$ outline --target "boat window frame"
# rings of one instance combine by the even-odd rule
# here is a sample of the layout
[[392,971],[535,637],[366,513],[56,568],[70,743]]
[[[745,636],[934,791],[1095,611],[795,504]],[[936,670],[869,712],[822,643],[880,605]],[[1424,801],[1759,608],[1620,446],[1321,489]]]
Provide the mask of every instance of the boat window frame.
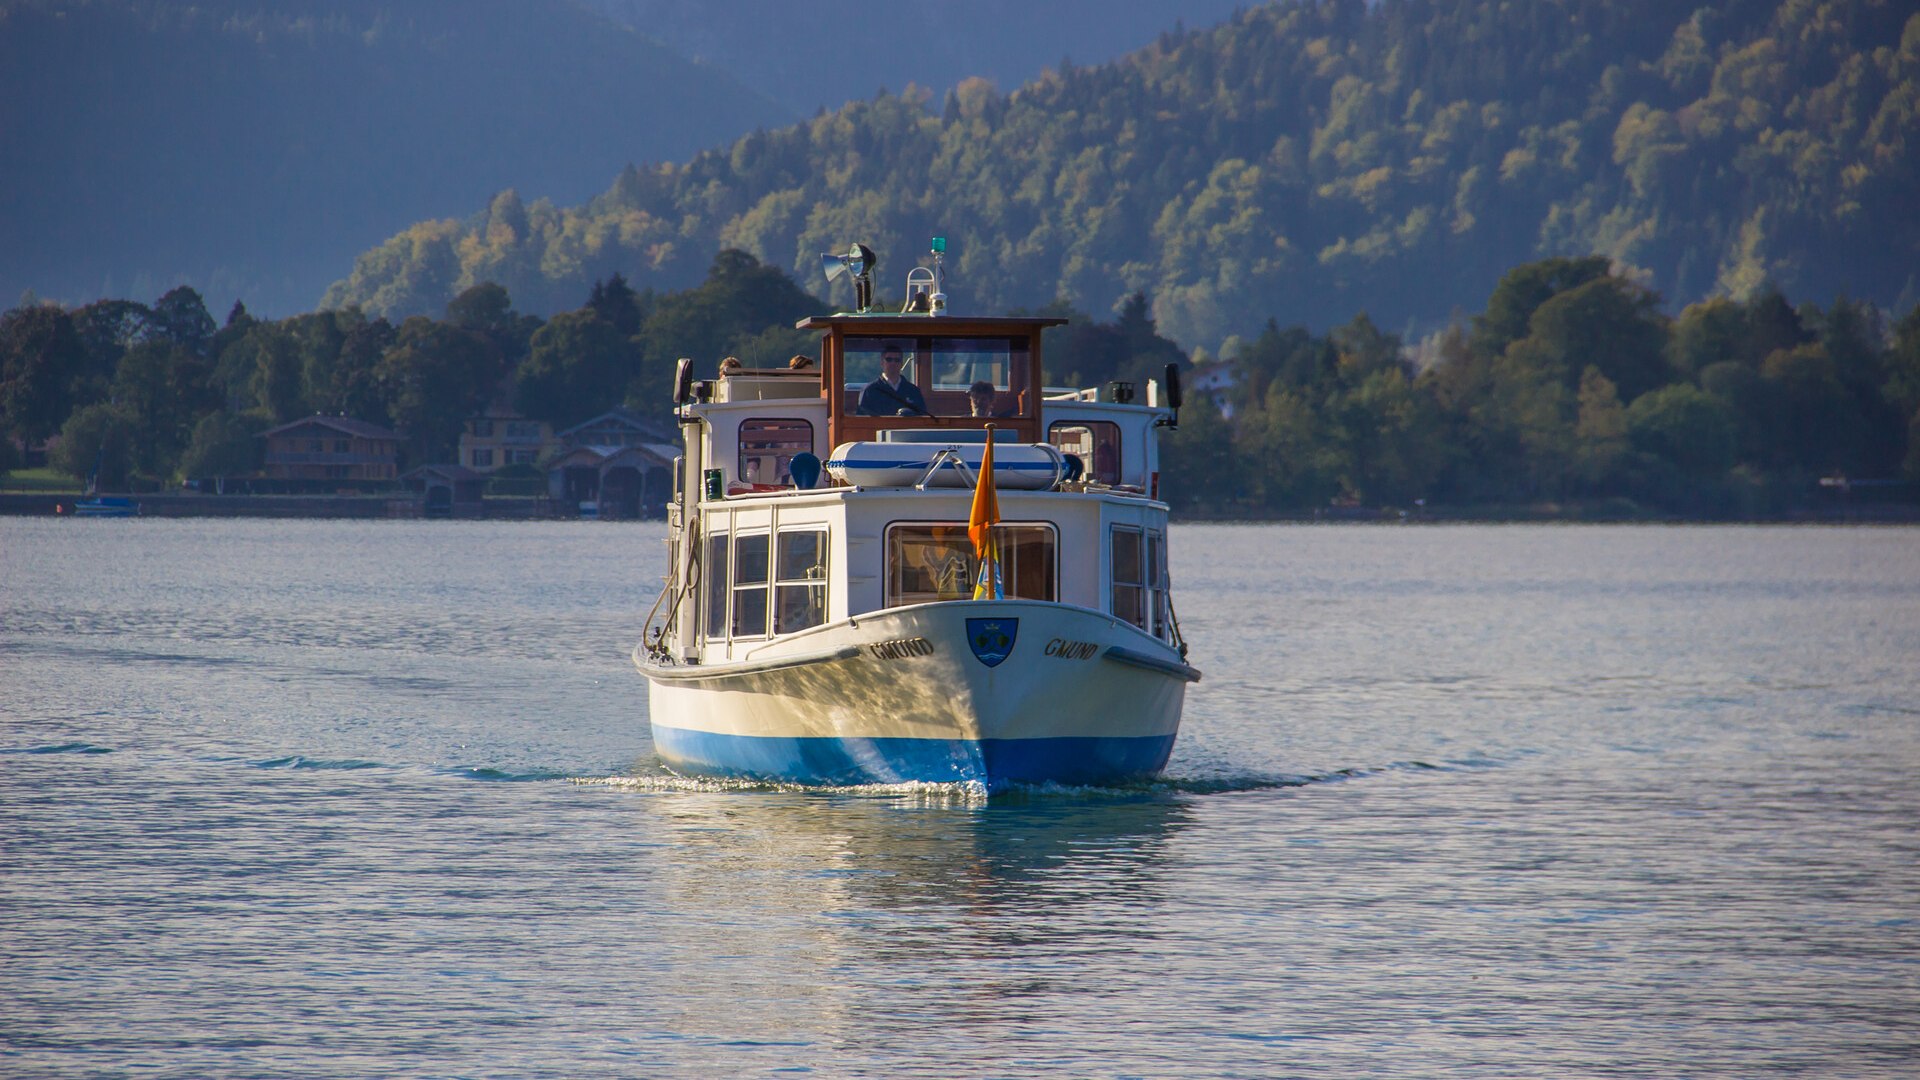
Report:
[[[919,329],[912,333],[848,333],[841,335],[841,392],[845,414],[856,417],[859,397],[878,374],[877,357],[889,347],[899,347],[907,360],[902,375],[916,386],[927,405],[927,419],[950,421],[1037,419],[1039,387],[1030,384],[1035,343],[1031,334],[1011,329],[997,334],[938,332]],[[987,365],[997,374],[990,381],[996,392],[990,416],[974,418],[966,391],[973,380],[955,382],[944,369],[960,355],[993,355],[993,351],[966,350],[958,347],[965,342],[992,342],[1001,346],[1000,359]],[[862,418],[890,420],[894,417],[868,415]]]
[[[971,552],[971,542],[966,538],[967,522],[950,519],[901,519],[888,522],[882,533],[882,609],[971,598],[973,585],[978,573],[978,565]],[[959,596],[904,600],[901,591],[896,588],[896,534],[906,528],[944,528],[956,530],[962,543],[966,544],[965,556],[966,564]],[[1044,531],[1049,556],[1045,579],[1048,595],[1040,598],[1011,592],[1009,586],[1017,580],[1017,574],[1001,571],[1006,599],[1021,599],[1057,602],[1060,595],[1061,532],[1057,523],[1044,520],[1007,520],[995,524],[994,529],[1034,529]]]
[[[1117,618],[1151,634],[1145,571],[1146,530],[1137,524],[1113,523],[1108,528],[1108,612]],[[1121,559],[1120,542],[1123,535],[1130,535],[1134,546],[1132,560]],[[1137,617],[1122,609],[1122,589],[1129,590],[1130,602],[1126,607],[1137,609]],[[1124,565],[1132,576],[1123,580],[1121,572]]]
[[[1048,424],[1046,441],[1064,453],[1069,452],[1056,440],[1063,429],[1081,429],[1086,431],[1092,447],[1083,462],[1082,480],[1117,486],[1124,481],[1124,432],[1120,424],[1114,420],[1091,419],[1059,419]],[[1100,475],[1099,459],[1101,448],[1111,445],[1113,451],[1110,478]]]
[[705,549],[703,553],[701,602],[703,610],[701,624],[704,640],[711,641],[727,641],[731,593],[730,575],[731,565],[731,532],[727,530],[716,530],[705,533]]
[[[771,617],[772,553],[772,530],[769,526],[733,530],[729,590],[729,617],[727,623],[727,641],[764,639],[770,636]],[[766,541],[765,561],[766,567],[763,581],[741,583],[739,572],[741,564],[741,542],[756,539]],[[741,594],[756,590],[761,594],[761,615],[759,633],[744,632],[741,627]]]
[[1165,641],[1172,641],[1172,628],[1169,575],[1167,565],[1167,538],[1165,529],[1149,527],[1145,530],[1146,544],[1144,552],[1147,595],[1147,614],[1151,624],[1150,633]]
[[[789,485],[790,480],[781,478],[788,472],[792,458],[802,452],[812,453],[816,444],[813,422],[805,418],[786,416],[753,416],[742,420],[736,432],[736,465],[735,480],[770,488],[781,488]],[[748,439],[754,426],[764,424],[798,425],[806,430],[806,442],[804,446],[797,445],[791,448],[759,448],[759,452],[749,454]],[[749,481],[747,471],[749,460],[771,457],[775,462],[774,476],[770,478],[762,476]],[[799,427],[790,427],[784,430],[797,431]]]
[[[827,623],[831,594],[831,532],[826,524],[810,522],[776,529],[770,557],[769,575],[772,590],[770,615],[775,636],[789,635]],[[817,537],[818,559],[809,569],[809,576],[794,578],[784,576],[781,539],[810,533]],[[813,621],[790,627],[786,625],[784,597],[792,589],[812,589],[818,596],[809,605],[814,616]]]
[[[1165,528],[1137,523],[1116,522],[1109,524],[1107,561],[1108,569],[1108,613],[1164,641],[1172,642],[1172,623],[1169,574],[1167,567],[1167,536]],[[1123,580],[1121,573],[1123,564],[1117,543],[1122,533],[1136,536],[1136,556],[1131,565],[1132,578]],[[1134,590],[1140,616],[1137,621],[1122,609],[1122,589]]]

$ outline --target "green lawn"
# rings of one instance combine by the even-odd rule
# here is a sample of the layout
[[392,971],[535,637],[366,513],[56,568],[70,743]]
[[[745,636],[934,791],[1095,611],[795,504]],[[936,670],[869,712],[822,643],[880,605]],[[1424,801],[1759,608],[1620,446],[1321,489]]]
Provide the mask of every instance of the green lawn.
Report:
[[21,469],[0,473],[0,491],[39,493],[79,493],[84,488],[80,482],[66,473],[50,468]]

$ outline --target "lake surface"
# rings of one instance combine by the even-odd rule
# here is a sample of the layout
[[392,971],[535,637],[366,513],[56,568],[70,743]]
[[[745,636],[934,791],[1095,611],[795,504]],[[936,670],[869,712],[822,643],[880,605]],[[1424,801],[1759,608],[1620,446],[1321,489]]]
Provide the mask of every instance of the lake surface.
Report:
[[651,759],[643,681],[626,661],[665,561],[659,525],[0,519],[0,1075],[186,1077],[954,1076],[959,1077],[1912,1077],[1920,1055],[1920,531],[1912,528],[1175,526],[1175,602],[1202,671],[1165,782],[1137,789],[1015,792],[989,800],[963,789],[781,790],[677,781]]

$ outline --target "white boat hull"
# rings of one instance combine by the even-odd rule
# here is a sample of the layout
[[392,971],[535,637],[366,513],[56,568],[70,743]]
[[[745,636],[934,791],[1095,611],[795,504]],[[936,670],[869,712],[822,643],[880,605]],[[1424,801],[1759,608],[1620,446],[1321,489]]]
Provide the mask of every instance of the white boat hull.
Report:
[[1018,600],[947,602],[883,610],[772,642],[737,663],[701,666],[657,665],[636,649],[635,662],[650,679],[650,713],[656,750],[670,768],[688,773],[816,784],[979,782],[994,790],[1010,784],[1113,784],[1149,777],[1162,770],[1174,744],[1187,683],[1200,677],[1172,648],[1111,615],[1070,605]]

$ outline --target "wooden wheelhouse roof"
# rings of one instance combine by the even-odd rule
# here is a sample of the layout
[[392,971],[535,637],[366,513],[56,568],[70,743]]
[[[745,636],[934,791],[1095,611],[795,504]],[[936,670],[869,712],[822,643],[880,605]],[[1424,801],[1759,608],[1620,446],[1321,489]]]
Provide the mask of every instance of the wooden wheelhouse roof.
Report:
[[838,329],[843,333],[857,332],[888,336],[999,336],[1022,330],[1032,331],[1065,324],[1070,321],[1063,317],[1027,317],[1023,316],[977,317],[934,316],[908,313],[839,313],[831,315],[806,317],[796,322],[796,328],[804,330],[825,330]]

